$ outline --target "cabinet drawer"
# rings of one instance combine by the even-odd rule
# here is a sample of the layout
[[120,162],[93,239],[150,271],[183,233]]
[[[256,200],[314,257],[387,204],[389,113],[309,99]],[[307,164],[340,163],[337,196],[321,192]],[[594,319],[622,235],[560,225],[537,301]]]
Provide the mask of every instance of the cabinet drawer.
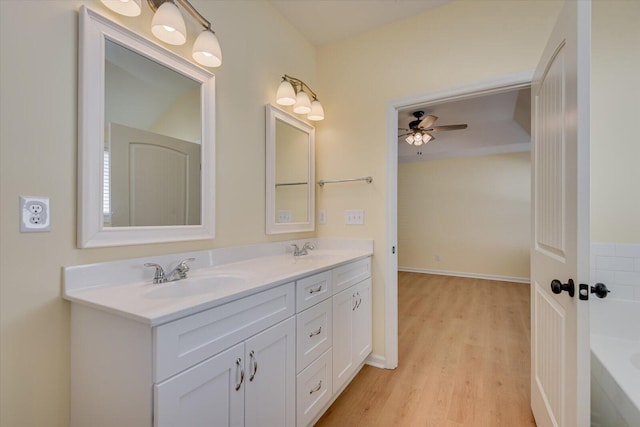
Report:
[[301,371],[311,362],[331,347],[332,343],[332,304],[330,298],[321,303],[297,315],[297,372]]
[[290,283],[265,291],[156,327],[153,331],[154,343],[154,382],[159,382],[200,362],[263,330],[293,315],[294,311],[294,284]]
[[301,427],[309,425],[330,400],[332,396],[332,353],[330,349],[297,376],[297,426]]
[[336,294],[345,289],[371,276],[371,257],[366,257],[368,258],[338,267],[333,270],[333,294]]
[[332,295],[332,276],[331,271],[326,271],[312,276],[301,279],[296,282],[296,311],[300,312],[324,300]]

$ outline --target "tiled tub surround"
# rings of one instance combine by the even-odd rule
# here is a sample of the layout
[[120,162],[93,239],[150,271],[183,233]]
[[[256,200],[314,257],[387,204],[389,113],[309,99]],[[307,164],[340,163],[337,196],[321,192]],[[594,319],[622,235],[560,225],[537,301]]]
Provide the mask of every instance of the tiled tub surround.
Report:
[[605,283],[611,292],[607,298],[640,301],[640,244],[598,243],[591,243],[591,275],[593,283],[598,282]]
[[592,427],[629,427],[640,426],[640,301],[629,301],[592,298],[591,303],[591,373]]
[[[154,326],[238,299],[261,290],[266,290],[320,270],[373,255],[373,240],[331,239],[310,239],[257,245],[225,248],[83,265],[64,268],[64,299],[90,306]],[[231,278],[228,282],[217,285],[211,291],[179,296],[169,290],[181,285],[180,281],[161,284],[152,284],[154,269],[143,265],[149,261],[164,266],[167,272],[180,261],[188,258],[196,258],[191,262],[187,280],[214,275]],[[291,243],[301,247],[307,240],[316,246],[307,256],[293,257]]]

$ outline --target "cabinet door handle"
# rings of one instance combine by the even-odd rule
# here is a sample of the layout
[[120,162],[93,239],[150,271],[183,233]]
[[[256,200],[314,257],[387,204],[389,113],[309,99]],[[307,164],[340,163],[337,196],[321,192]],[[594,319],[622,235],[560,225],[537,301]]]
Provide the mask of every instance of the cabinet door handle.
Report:
[[362,298],[360,297],[359,292],[357,292],[357,296],[358,300],[357,301],[356,308],[359,308],[362,302]]
[[242,384],[244,380],[245,372],[244,374],[244,369],[242,366],[242,360],[243,359],[239,358],[236,361],[236,376],[237,378],[238,370],[240,371],[240,380],[236,385],[235,390],[238,391],[241,387]]
[[356,294],[353,294],[352,297],[355,301],[355,302],[352,308],[352,311],[355,311],[358,305],[357,304]]
[[257,360],[256,355],[255,357],[255,352],[252,350],[250,353],[250,365],[252,360],[253,362],[253,371],[250,376],[249,380],[252,381],[253,381],[257,372],[258,367]]
[[321,332],[322,327],[320,326],[317,330],[313,331],[309,334],[309,337],[312,338],[312,337],[320,334]]
[[309,392],[309,394],[312,394],[318,391],[322,388],[322,380],[320,380],[318,384],[312,389]]
[[322,289],[322,285],[319,285],[315,288],[313,288],[309,289],[309,294],[314,294],[312,293],[320,292]]

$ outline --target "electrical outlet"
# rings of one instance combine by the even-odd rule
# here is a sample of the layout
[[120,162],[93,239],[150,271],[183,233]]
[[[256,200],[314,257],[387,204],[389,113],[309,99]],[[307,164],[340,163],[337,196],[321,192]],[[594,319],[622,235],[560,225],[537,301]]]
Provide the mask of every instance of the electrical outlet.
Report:
[[320,211],[319,209],[319,214],[318,218],[319,224],[323,224],[323,225],[327,223],[327,217],[326,210],[322,209]]
[[50,201],[48,197],[40,197],[20,196],[20,232],[41,232],[50,231]]
[[362,210],[345,210],[345,224],[348,225],[363,225],[364,223],[364,211]]

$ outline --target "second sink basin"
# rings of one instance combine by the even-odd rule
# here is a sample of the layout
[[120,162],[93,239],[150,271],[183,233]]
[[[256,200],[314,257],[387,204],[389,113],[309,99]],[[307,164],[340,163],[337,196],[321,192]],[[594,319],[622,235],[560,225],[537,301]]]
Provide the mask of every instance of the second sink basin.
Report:
[[155,288],[144,295],[148,298],[154,299],[161,298],[178,298],[204,294],[218,290],[220,286],[232,286],[241,284],[245,282],[244,278],[240,276],[223,274],[219,275],[190,278],[158,285]]

